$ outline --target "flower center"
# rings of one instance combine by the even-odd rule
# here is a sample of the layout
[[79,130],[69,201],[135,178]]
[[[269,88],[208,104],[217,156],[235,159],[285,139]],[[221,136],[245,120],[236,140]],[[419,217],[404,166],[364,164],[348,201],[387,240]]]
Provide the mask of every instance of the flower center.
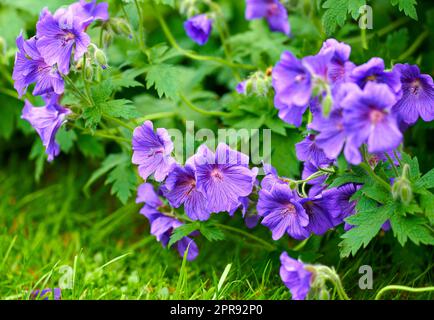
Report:
[[219,168],[214,168],[211,172],[211,176],[214,180],[221,181],[223,180],[223,174],[220,170]]
[[269,4],[267,10],[267,16],[269,16],[269,17],[274,15],[278,12],[278,8],[279,10],[278,4],[274,3],[273,4]]
[[304,78],[306,78],[304,74],[299,74],[295,77],[295,81],[298,83],[300,83],[306,79]]
[[410,86],[411,89],[410,90],[412,94],[416,95],[418,94],[420,90],[422,85],[421,84],[420,80],[418,79],[417,79],[413,81]]
[[370,113],[370,117],[371,123],[376,124],[380,122],[384,119],[385,113],[381,111],[377,110],[372,110]]
[[70,41],[76,40],[75,39],[75,35],[71,32],[67,32],[64,36],[63,34],[62,41],[62,45],[64,46]]
[[369,75],[371,76],[367,76],[366,79],[367,83],[369,81],[376,81],[377,80],[377,76],[375,75]]
[[285,205],[285,208],[282,213],[283,217],[287,217],[289,215],[294,214],[296,213],[296,209],[294,205],[291,203],[289,203]]

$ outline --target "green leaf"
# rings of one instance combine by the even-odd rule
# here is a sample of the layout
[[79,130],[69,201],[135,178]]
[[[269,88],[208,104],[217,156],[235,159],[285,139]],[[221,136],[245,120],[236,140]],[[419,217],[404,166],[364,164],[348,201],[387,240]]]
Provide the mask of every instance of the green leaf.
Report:
[[101,109],[103,113],[114,117],[123,118],[128,120],[129,119],[140,116],[139,115],[139,114],[136,110],[134,105],[132,105],[130,100],[124,99],[118,99],[114,100],[111,100],[101,104]]
[[136,189],[137,179],[135,172],[132,166],[128,164],[129,165],[120,165],[114,168],[109,174],[105,184],[112,184],[111,192],[112,196],[114,193],[122,203],[126,204],[128,200],[131,196],[133,192]]
[[91,106],[86,107],[82,115],[85,121],[85,127],[95,130],[98,125],[101,121],[102,115],[102,111],[99,105],[96,106],[92,107],[89,107]]
[[369,243],[377,234],[385,222],[391,217],[394,212],[394,204],[390,204],[383,206],[366,211],[360,212],[353,216],[347,217],[346,222],[355,226],[341,237],[344,239],[339,245],[341,248],[341,257],[349,257],[352,253],[353,257],[362,246],[365,248]]
[[93,172],[93,173],[83,188],[84,193],[88,195],[90,186],[98,179],[105,174],[111,170],[115,167],[129,162],[129,158],[126,154],[120,153],[116,154],[110,154],[102,163],[100,168]]
[[179,90],[181,78],[181,73],[179,68],[168,64],[161,64],[157,65],[152,65],[147,69],[146,84],[146,88],[149,89],[154,86],[160,98],[164,96],[171,99],[177,99],[177,95]]
[[299,141],[299,136],[297,132],[293,131],[288,132],[287,138],[281,135],[272,134],[271,140],[272,142],[271,147],[272,145],[271,164],[274,166],[281,176],[293,177],[299,175],[299,163],[296,157],[295,150],[295,143]]
[[432,225],[433,223],[434,225],[434,194],[428,191],[425,192],[425,193],[420,196],[420,205],[426,216]]
[[416,189],[429,189],[434,188],[434,168],[433,168],[421,178],[420,179],[416,181],[415,185],[414,185]]
[[35,170],[34,175],[35,181],[39,182],[43,172],[45,163],[47,160],[47,156],[45,152],[45,148],[42,143],[38,136],[35,141],[32,147],[29,157],[30,160],[34,160],[35,162]]
[[366,182],[367,179],[366,176],[360,176],[353,173],[344,173],[333,180],[333,181],[329,186],[329,188],[338,187],[348,183],[362,183]]
[[72,130],[67,130],[63,127],[61,128],[60,128],[56,135],[56,140],[59,145],[60,145],[61,151],[65,153],[69,153],[73,146],[75,141],[77,140],[77,137],[76,133]]
[[404,11],[405,14],[415,20],[418,20],[418,17],[416,7],[417,3],[416,0],[391,0],[391,4],[394,6],[398,5],[399,11]]
[[326,10],[324,14],[322,19],[325,30],[327,34],[331,34],[335,31],[338,26],[341,27],[344,25],[347,19],[348,13],[350,13],[355,20],[360,16],[359,8],[367,3],[363,0],[326,0],[322,7]]
[[432,231],[426,225],[426,220],[422,218],[418,217],[412,216],[405,217],[400,215],[395,215],[390,218],[393,233],[403,247],[408,239],[409,239],[417,245],[421,243],[424,244],[434,245],[434,236]]
[[378,184],[374,183],[370,184],[366,184],[361,188],[361,192],[369,198],[374,200],[380,203],[385,204],[389,202],[393,201],[391,192],[390,192]]
[[172,234],[169,241],[168,246],[169,248],[184,237],[188,236],[193,232],[199,229],[200,227],[199,223],[195,222],[192,223],[184,224],[173,230]]
[[104,156],[104,148],[102,144],[94,137],[89,135],[79,135],[77,141],[77,145],[79,149],[83,154],[84,156],[92,158],[103,158]]
[[199,229],[201,234],[209,241],[217,241],[222,240],[226,237],[223,231],[217,227],[211,224],[203,223],[201,223]]

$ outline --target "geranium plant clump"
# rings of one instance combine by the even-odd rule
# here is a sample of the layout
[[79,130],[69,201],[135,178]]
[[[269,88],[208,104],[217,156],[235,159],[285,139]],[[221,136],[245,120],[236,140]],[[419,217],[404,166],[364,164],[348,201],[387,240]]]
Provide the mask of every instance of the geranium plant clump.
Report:
[[[104,174],[109,173],[108,182],[113,184],[112,192],[125,204],[134,191],[137,195],[136,202],[144,205],[139,212],[149,220],[150,232],[163,246],[176,248],[180,256],[192,262],[200,254],[196,239],[202,237],[210,241],[223,240],[225,226],[212,220],[218,215],[242,216],[248,229],[268,228],[270,245],[280,239],[294,239],[298,251],[310,238],[341,230],[340,254],[342,258],[354,255],[382,230],[392,233],[403,246],[409,240],[417,244],[434,245],[434,237],[432,232],[434,172],[420,173],[417,159],[406,152],[404,136],[416,122],[434,121],[434,84],[431,76],[422,72],[418,65],[402,62],[389,65],[380,57],[371,57],[363,63],[352,62],[352,46],[332,38],[326,39],[315,54],[305,55],[291,45],[298,33],[288,20],[288,2],[276,0],[245,0],[245,19],[269,26],[263,30],[283,48],[276,59],[261,61],[249,53],[237,55],[235,40],[231,41],[224,11],[215,0],[181,1],[180,12],[185,19],[184,31],[191,40],[190,47],[205,47],[219,34],[224,55],[201,55],[179,46],[162,14],[163,3],[176,8],[173,1],[135,1],[135,6],[122,1],[111,12],[119,12],[120,16],[110,15],[108,3],[82,0],[51,12],[46,8],[41,11],[36,27],[36,35],[27,39],[21,33],[16,40],[17,50],[12,78],[18,95],[26,98],[21,117],[30,123],[42,140],[48,160],[52,161],[60,154],[65,136],[71,138],[74,132],[117,142],[120,151],[108,156],[87,186]],[[155,127],[155,121],[175,116],[177,112],[142,113],[128,100],[116,95],[125,88],[140,88],[141,84],[134,78],[146,73],[146,90],[154,89],[159,98],[165,97],[209,119],[218,119],[218,126],[229,126],[252,111],[248,103],[266,105],[252,110],[266,119],[260,123],[277,132],[292,130],[297,133],[290,147],[297,158],[279,158],[280,163],[265,158],[262,165],[253,164],[252,159],[232,145],[221,141],[214,149],[202,142],[185,162],[177,158],[169,127]],[[232,91],[223,98],[222,108],[204,108],[194,105],[194,95],[173,84],[179,74],[167,61],[180,56],[218,66],[230,77]],[[280,255],[280,278],[290,290],[293,299],[330,298],[329,282],[335,287],[339,298],[348,299],[335,268],[301,262],[291,246]],[[145,36],[144,5],[151,7],[159,24],[172,48],[148,45]],[[141,49],[123,65],[111,66],[109,51],[114,37],[122,38]],[[302,171],[298,179],[296,172],[280,171],[292,161],[302,162]],[[138,28],[133,27],[129,17],[133,9],[139,20]],[[215,101],[216,93],[198,92],[198,101],[209,93]],[[147,61],[144,69],[136,66],[142,61]],[[43,101],[43,105],[35,107],[35,101]],[[180,113],[179,120],[190,120]]]

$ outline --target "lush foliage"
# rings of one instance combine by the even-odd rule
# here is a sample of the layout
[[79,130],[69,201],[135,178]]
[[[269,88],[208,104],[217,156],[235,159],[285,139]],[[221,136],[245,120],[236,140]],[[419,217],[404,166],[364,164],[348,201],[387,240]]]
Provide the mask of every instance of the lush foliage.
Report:
[[[36,181],[46,181],[45,167],[51,172],[56,164],[74,159],[87,170],[75,168],[84,194],[97,202],[99,191],[108,189],[119,201],[117,214],[102,218],[101,228],[110,234],[125,212],[137,211],[148,219],[151,234],[166,248],[174,248],[183,259],[176,297],[189,297],[184,286],[188,261],[201,261],[202,248],[218,246],[224,248],[234,235],[260,249],[277,265],[280,254],[280,279],[290,290],[292,299],[347,298],[345,278],[338,265],[348,265],[347,270],[356,274],[365,257],[378,249],[386,257],[402,255],[408,274],[420,271],[424,286],[429,285],[432,260],[434,205],[434,183],[433,154],[429,139],[433,131],[434,109],[434,84],[432,78],[434,48],[428,42],[434,22],[434,8],[428,2],[417,5],[416,1],[366,1],[338,0],[316,1],[229,1],[191,0],[178,1],[150,0],[91,2],[46,1],[49,8],[33,8],[22,1],[6,2],[0,6],[1,23],[11,30],[0,39],[3,105],[0,109],[0,135],[11,142],[2,146],[2,159],[5,163],[24,135],[37,138],[29,149]],[[237,151],[244,141],[238,135],[232,143],[210,139],[188,143],[191,130],[208,129],[216,133],[223,129],[271,129],[271,158],[264,156],[260,164],[254,156]],[[377,257],[368,259],[374,269],[394,263]],[[218,285],[207,294],[216,297],[230,269],[228,264]],[[358,28],[362,20],[368,24],[372,8],[374,29]],[[421,289],[401,287],[394,289],[431,291],[432,287]],[[207,255],[225,255],[221,252],[204,249]],[[3,261],[2,268],[15,242],[15,236]],[[95,229],[95,237],[103,237],[105,232]],[[185,137],[171,136],[177,128]],[[412,259],[411,250],[420,253],[417,260]],[[272,298],[286,298],[279,290]],[[28,291],[27,297],[38,295],[39,291]],[[265,137],[259,137],[266,152]],[[75,290],[70,297],[80,297]]]

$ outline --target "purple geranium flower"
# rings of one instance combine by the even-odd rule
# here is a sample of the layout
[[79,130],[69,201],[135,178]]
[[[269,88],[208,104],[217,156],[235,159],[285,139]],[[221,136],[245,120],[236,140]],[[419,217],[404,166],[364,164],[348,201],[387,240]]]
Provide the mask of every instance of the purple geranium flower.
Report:
[[327,77],[333,84],[338,82],[347,81],[351,73],[355,66],[349,59],[351,52],[351,47],[343,42],[339,42],[334,39],[329,39],[324,42],[319,54],[324,53],[329,51],[333,51],[333,55],[328,66],[327,73]]
[[402,121],[408,124],[412,124],[416,122],[419,116],[425,121],[429,122],[434,120],[434,85],[432,77],[425,74],[421,74],[417,65],[397,64],[394,69],[400,72],[403,95],[402,97],[393,108],[393,112],[397,113]]
[[309,218],[309,223],[306,227],[307,230],[317,235],[322,235],[327,231],[335,226],[333,219],[329,212],[328,201],[327,195],[323,193],[312,197],[302,199],[300,202],[305,210]]
[[[327,199],[327,204],[330,215],[333,219],[335,226],[341,224],[344,220],[346,218],[354,214],[357,202],[350,199],[361,186],[351,183],[337,187],[329,189],[323,192],[323,196]],[[351,228],[349,224],[345,223],[345,227],[344,227],[346,231]]]
[[305,265],[300,261],[289,257],[287,253],[283,252],[280,257],[281,264],[280,271],[280,276],[282,280],[286,286],[291,292],[293,300],[304,300],[309,292],[311,288],[311,283],[313,280],[313,275],[311,271],[306,270]]
[[56,64],[60,72],[67,75],[69,72],[71,55],[74,49],[74,60],[77,61],[82,57],[90,43],[90,37],[84,31],[83,25],[88,22],[82,19],[78,16],[74,16],[70,11],[62,14],[56,14],[54,17],[48,10],[44,10],[36,26],[37,32],[37,39],[36,46],[47,64],[52,65]]
[[280,60],[273,69],[272,76],[272,84],[276,94],[275,95],[274,102],[276,107],[279,111],[279,117],[286,122],[300,127],[302,120],[302,116],[307,108],[311,98],[312,90],[311,76],[307,68],[303,65],[301,61],[288,51],[285,51],[281,56]]
[[242,216],[244,219],[245,225],[250,229],[254,228],[258,223],[259,221],[259,217],[257,213],[254,210],[253,205],[254,207],[254,202],[248,197],[243,197],[239,199],[240,201],[240,205],[239,207],[232,210],[228,213],[232,216],[235,213],[237,209],[241,209]]
[[368,83],[382,83],[388,85],[392,91],[399,99],[401,94],[401,86],[400,75],[398,71],[394,70],[389,72],[385,71],[385,67],[384,62],[381,58],[375,57],[370,59],[367,63],[361,65],[354,68],[350,77],[352,81],[359,85],[363,90]]
[[83,21],[87,21],[87,24],[97,20],[107,21],[109,19],[108,8],[108,3],[105,2],[97,3],[96,0],[92,0],[89,2],[86,0],[80,0],[80,1],[72,4],[69,8],[74,15],[80,17]]
[[272,236],[273,240],[278,240],[286,233],[298,240],[306,239],[310,233],[306,228],[309,223],[309,218],[304,208],[300,203],[301,200],[295,191],[290,189],[288,185],[279,184],[275,184],[271,190],[262,189],[259,193],[259,197],[257,207],[258,214],[264,218],[261,223],[269,228],[272,232]]
[[287,11],[283,5],[281,4],[279,0],[246,0],[246,10],[245,15],[247,20],[259,19],[260,18],[265,18],[267,21],[271,30],[274,31],[281,32],[289,36],[291,31],[290,30],[290,25],[288,19],[288,15]]
[[[347,95],[342,103],[345,107],[344,112],[344,125],[349,135],[348,143],[352,144],[354,148],[360,147],[363,143],[367,143],[368,151],[372,153],[385,152],[392,150],[399,146],[402,140],[402,134],[398,126],[396,116],[390,112],[397,100],[395,96],[386,84],[367,83],[363,91],[357,90]],[[357,164],[361,161],[359,152],[355,150],[354,154],[350,155],[346,153],[347,160],[353,164]]]
[[59,105],[57,95],[50,98],[45,98],[46,105],[42,107],[34,107],[29,101],[25,100],[25,105],[23,109],[21,118],[28,121],[37,132],[41,139],[44,146],[45,146],[48,157],[48,161],[52,161],[60,152],[60,147],[55,139],[58,130],[66,121],[66,116],[72,112],[70,110]]
[[215,154],[204,145],[200,146],[198,151],[192,160],[196,167],[196,173],[197,189],[204,194],[208,202],[208,208],[210,212],[220,212],[225,211],[229,212],[240,205],[240,198],[250,195],[256,180],[257,170],[248,168],[249,158],[245,155],[232,149],[224,143],[220,143],[217,147]]
[[[136,203],[145,203],[144,207],[139,211],[149,220],[151,227],[151,234],[155,236],[159,242],[161,242],[165,248],[169,242],[170,237],[174,229],[179,227],[184,224],[170,214],[166,214],[162,211],[164,204],[155,192],[153,186],[147,182],[138,187]],[[198,255],[198,248],[195,242],[189,237],[184,237],[176,243],[177,249],[181,257],[183,257],[186,249],[189,245],[189,250],[187,254],[187,260],[194,260]]]
[[185,213],[193,220],[206,220],[210,217],[210,213],[207,208],[207,201],[204,195],[196,189],[196,185],[195,170],[194,166],[190,164],[186,164],[185,167],[179,166],[175,166],[173,170],[169,174],[166,180],[165,186],[167,190],[164,193],[169,202],[173,207],[177,208],[184,204]]
[[163,128],[158,128],[154,133],[152,121],[145,121],[145,123],[134,130],[132,142],[133,155],[132,160],[133,164],[139,165],[139,173],[142,178],[146,180],[150,175],[154,174],[154,179],[159,182],[164,180],[175,163],[175,161],[171,154],[173,150],[173,143],[171,140],[167,130]]
[[207,43],[212,30],[212,25],[213,21],[205,14],[201,14],[191,18],[184,22],[184,28],[188,36],[199,45],[203,45]]
[[35,37],[25,41],[21,33],[16,39],[16,43],[19,50],[16,55],[14,68],[12,77],[14,80],[14,86],[20,97],[25,94],[28,86],[32,83],[37,82],[33,91],[33,95],[43,95],[52,93],[61,94],[64,92],[64,82],[56,67],[48,65],[44,60],[37,48],[36,43],[37,41]]
[[310,162],[317,167],[331,162],[332,160],[327,158],[323,150],[324,149],[319,148],[315,141],[316,137],[314,134],[309,134],[304,140],[300,142],[295,145],[297,158],[301,161]]
[[345,83],[335,87],[332,91],[333,97],[333,102],[332,109],[328,117],[324,117],[321,112],[313,112],[313,122],[309,124],[309,128],[319,132],[315,139],[316,144],[325,154],[328,159],[336,159],[342,151],[347,137],[347,133],[343,123],[343,108],[341,103],[348,94],[359,89],[357,85],[352,83]]
[[59,288],[53,288],[55,289],[48,288],[50,289],[36,290],[32,291],[31,293],[31,297],[32,299],[36,299],[49,300],[51,296],[53,300],[61,300],[61,289]]
[[286,185],[287,183],[280,178],[279,177],[275,168],[269,164],[263,164],[263,167],[265,175],[261,182],[261,188],[269,191],[273,188],[275,184],[281,184]]

